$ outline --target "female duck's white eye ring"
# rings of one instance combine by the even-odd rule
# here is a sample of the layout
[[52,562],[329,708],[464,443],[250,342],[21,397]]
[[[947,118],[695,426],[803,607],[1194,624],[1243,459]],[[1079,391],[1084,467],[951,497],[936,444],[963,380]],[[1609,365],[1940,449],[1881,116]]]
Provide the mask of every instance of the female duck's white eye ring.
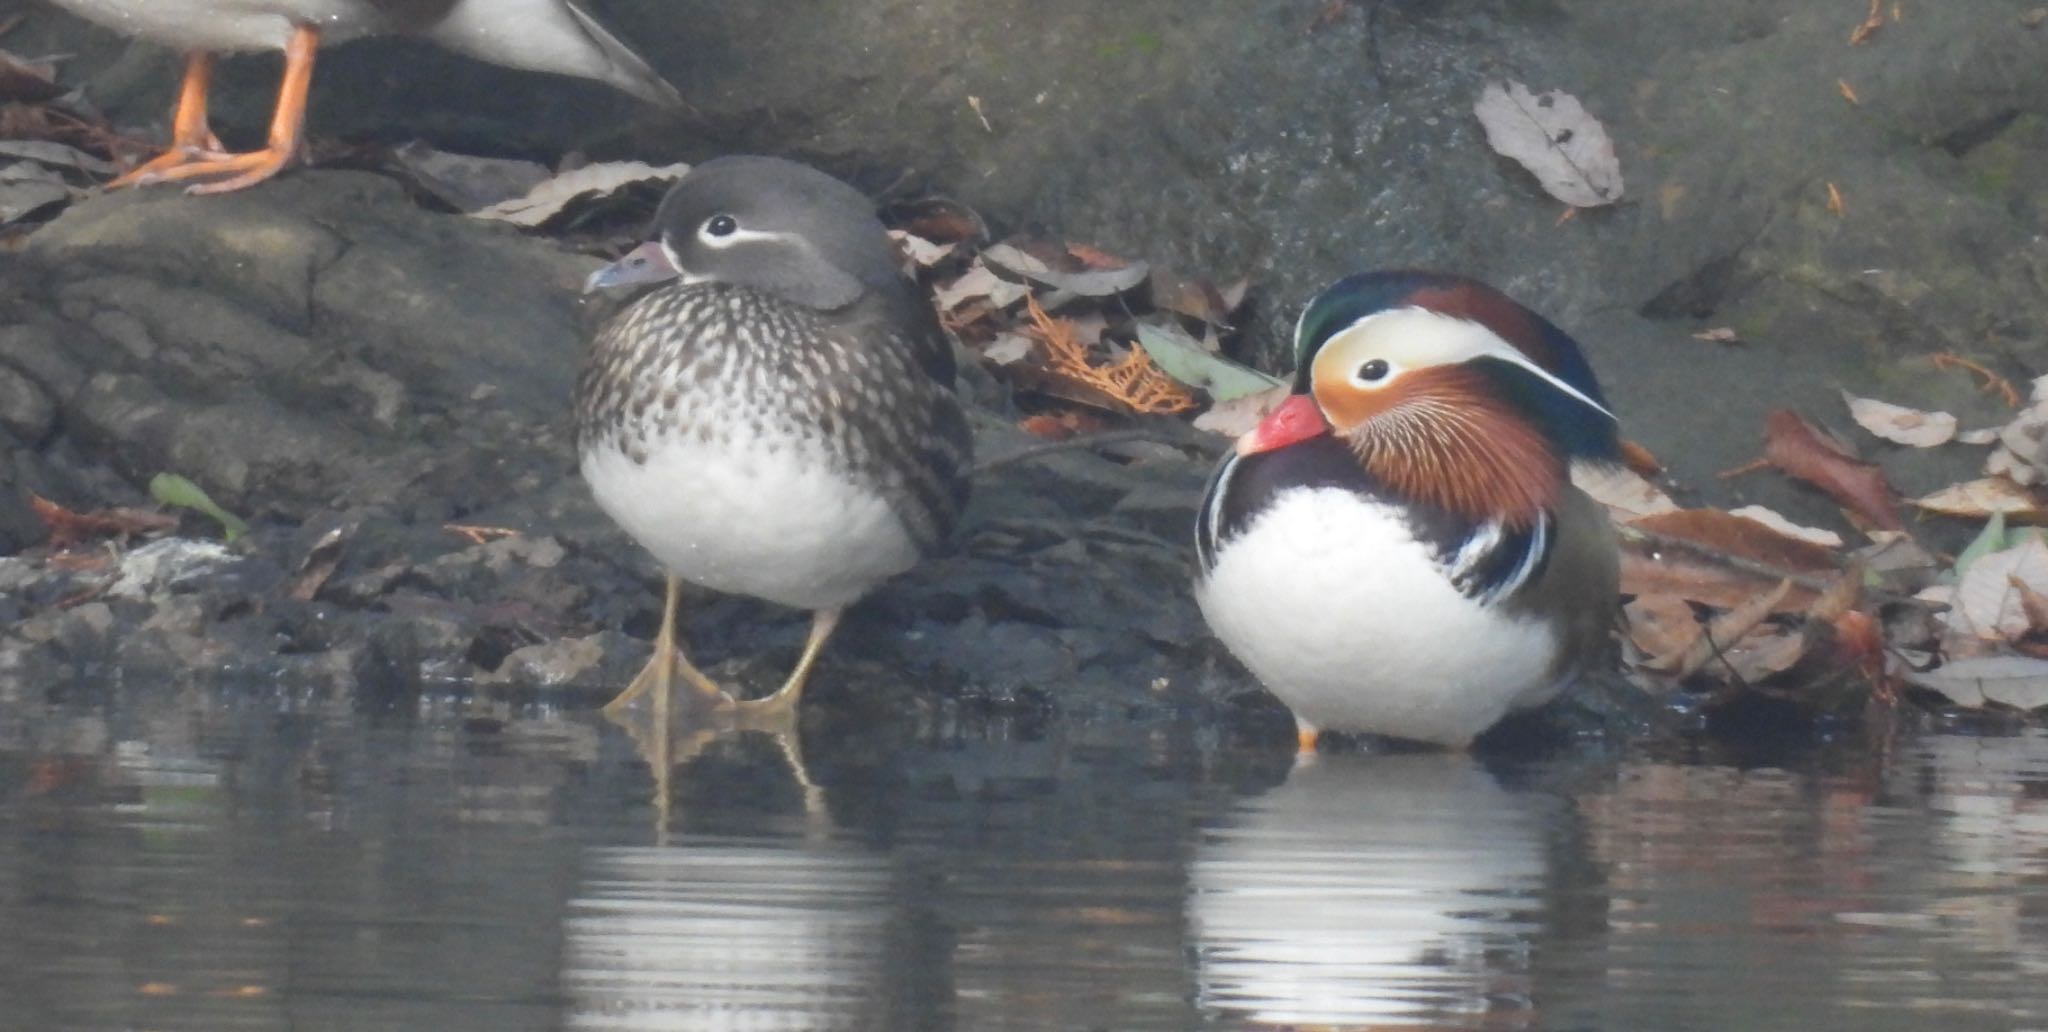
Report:
[[738,224],[736,219],[728,214],[718,214],[707,220],[702,230],[702,235],[708,238],[721,238],[730,237],[738,231]]

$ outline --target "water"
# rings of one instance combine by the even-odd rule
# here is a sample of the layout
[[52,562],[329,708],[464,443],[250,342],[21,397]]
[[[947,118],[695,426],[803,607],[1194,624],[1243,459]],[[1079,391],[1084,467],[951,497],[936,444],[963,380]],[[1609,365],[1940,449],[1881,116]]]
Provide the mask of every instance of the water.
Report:
[[1029,727],[938,719],[908,727],[817,711],[798,753],[757,732],[685,741],[664,809],[635,739],[586,710],[447,699],[395,715],[158,686],[0,716],[0,1030],[205,1030],[1434,1028],[1439,1029],[2048,1029],[2048,735],[1923,734],[1876,756],[1859,747],[1799,753],[1740,768],[1703,759],[1566,757],[1487,767],[1459,755],[1326,756],[1290,772],[1285,755],[1215,745],[1201,729]]

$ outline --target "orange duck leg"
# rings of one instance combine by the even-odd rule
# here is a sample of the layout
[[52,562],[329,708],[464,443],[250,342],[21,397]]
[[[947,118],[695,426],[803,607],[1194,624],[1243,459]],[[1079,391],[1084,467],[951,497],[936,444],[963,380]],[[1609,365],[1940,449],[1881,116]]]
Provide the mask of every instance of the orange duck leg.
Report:
[[285,49],[285,67],[266,146],[262,150],[238,154],[222,153],[207,126],[206,96],[212,61],[207,54],[195,54],[189,61],[174,126],[174,140],[171,150],[108,184],[112,187],[225,177],[188,188],[188,192],[199,194],[222,193],[250,187],[275,175],[297,158],[303,145],[305,113],[320,30],[309,25],[295,25]]

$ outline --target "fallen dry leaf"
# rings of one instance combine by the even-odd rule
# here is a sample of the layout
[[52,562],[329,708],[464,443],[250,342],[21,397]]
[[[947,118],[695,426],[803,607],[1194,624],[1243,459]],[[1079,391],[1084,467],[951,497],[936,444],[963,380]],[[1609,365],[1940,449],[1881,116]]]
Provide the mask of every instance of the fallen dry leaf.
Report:
[[978,260],[969,269],[953,281],[941,285],[934,292],[934,300],[942,312],[953,312],[974,299],[985,299],[996,309],[1006,308],[1031,292],[1028,286],[1003,278]]
[[1734,345],[1743,343],[1734,329],[1726,327],[1717,327],[1697,332],[1691,335],[1695,339],[1712,343]]
[[1220,287],[1212,281],[1202,277],[1185,277],[1165,268],[1154,267],[1150,278],[1149,289],[1153,306],[1191,317],[1212,326],[1227,330],[1231,327],[1230,316],[1242,303],[1249,289],[1250,280],[1242,279]]
[[1988,453],[1984,465],[1984,471],[1989,478],[2005,480],[2024,487],[2030,487],[2040,484],[2047,476],[2039,465],[2029,461],[2002,444]]
[[1788,475],[1803,480],[1825,492],[1839,504],[1872,525],[1889,530],[1905,529],[1896,509],[1895,496],[1880,467],[1857,458],[1846,446],[1796,413],[1780,409],[1766,416],[1765,460]]
[[2022,710],[2033,710],[2048,705],[2048,659],[2020,656],[2000,655],[1952,660],[1931,671],[1907,671],[1902,675],[1907,682],[1942,694],[1957,705],[1973,708],[2000,705]]
[[687,164],[680,163],[657,167],[636,161],[594,163],[550,178],[534,186],[523,195],[470,212],[471,216],[530,228],[539,227],[566,210],[574,203],[616,194],[642,183],[671,184],[690,170]]
[[[1640,597],[1668,595],[1724,609],[1736,607],[1756,596],[1760,590],[1789,575],[1805,577],[1832,575],[1840,568],[1834,551],[1778,532],[1756,521],[1713,509],[1692,509],[1653,514],[1632,521],[1622,528],[1622,593]],[[1780,600],[1785,612],[1803,611],[1816,596],[1813,590],[1797,584]]]
[[1625,522],[1651,514],[1677,511],[1679,507],[1665,492],[1636,471],[1609,463],[1574,463],[1570,471],[1573,484],[1609,510],[1610,517]]
[[1485,129],[1489,145],[1500,154],[1512,158],[1532,172],[1550,195],[1577,208],[1612,204],[1623,196],[1624,184],[1614,146],[1604,126],[1587,112],[1577,98],[1560,90],[1536,95],[1520,82],[1488,83],[1473,110]]
[[423,192],[435,197],[457,211],[474,212],[511,199],[522,197],[550,178],[550,170],[537,162],[460,154],[440,150],[419,141],[411,141],[390,151],[388,166]]
[[1730,515],[1757,522],[1786,536],[1826,548],[1837,549],[1842,547],[1844,542],[1841,536],[1833,531],[1801,525],[1766,507],[1759,505],[1750,505],[1731,510]]
[[46,544],[60,550],[81,542],[110,537],[122,537],[166,531],[176,527],[176,517],[160,513],[123,507],[116,507],[87,512],[75,511],[32,493],[28,498],[32,508],[50,532]]
[[1827,202],[1826,209],[1829,213],[1839,217],[1846,214],[1846,205],[1842,194],[1836,184],[1831,181],[1825,184],[1827,193]]
[[1192,426],[1196,429],[1235,438],[1251,430],[1289,395],[1290,389],[1284,384],[1265,390],[1237,396],[1228,400],[1216,402],[1192,421]]
[[954,243],[939,243],[903,230],[889,230],[888,234],[897,247],[900,254],[913,269],[931,268],[952,255],[957,247]]
[[1630,641],[1645,657],[1681,655],[1700,635],[1701,624],[1692,605],[1675,595],[1649,595],[1634,599],[1623,607]]
[[879,214],[886,225],[940,244],[977,243],[987,238],[988,232],[984,221],[977,211],[967,205],[949,198],[935,196],[888,204]]
[[1009,365],[1027,359],[1038,351],[1037,341],[1025,334],[1006,330],[998,333],[981,351],[982,357],[990,363],[999,367]]
[[[1774,585],[1756,594],[1711,620],[1681,650],[1654,657],[1644,664],[1647,668],[1683,678],[1691,676],[1723,652],[1732,648],[1763,623],[1791,592],[1793,586],[1790,580],[1781,580]],[[1785,663],[1786,668],[1798,658],[1796,652]]]
[[1841,394],[1854,420],[1871,433],[1888,441],[1919,448],[1933,447],[1946,443],[1957,433],[1957,418],[1948,412],[1932,412],[1909,408],[1875,399],[1860,397],[1845,390]]
[[1006,241],[991,246],[982,253],[982,260],[999,269],[1053,288],[1056,293],[1046,299],[1046,307],[1057,307],[1066,300],[1060,294],[1084,297],[1108,297],[1129,291],[1148,279],[1150,272],[1148,263],[1136,262],[1113,268],[1091,268],[1076,256],[1064,263],[1080,268],[1060,268],[1055,264],[1059,258],[1033,253],[1024,242]]
[[1985,518],[1994,513],[2004,513],[2009,520],[2024,522],[2048,522],[2048,510],[2044,510],[2041,499],[2031,490],[2003,477],[1993,476],[1952,485],[1922,497],[1910,500],[1910,504],[1927,511],[1944,515],[1971,518]]
[[1946,603],[1951,607],[1940,617],[1950,630],[1958,635],[2007,643],[2023,636],[2031,625],[2019,592],[2013,589],[2016,581],[2039,591],[2048,591],[2048,548],[2037,535],[2029,535],[2014,547],[1977,557],[1953,586],[1944,585],[1921,592],[1921,598]]

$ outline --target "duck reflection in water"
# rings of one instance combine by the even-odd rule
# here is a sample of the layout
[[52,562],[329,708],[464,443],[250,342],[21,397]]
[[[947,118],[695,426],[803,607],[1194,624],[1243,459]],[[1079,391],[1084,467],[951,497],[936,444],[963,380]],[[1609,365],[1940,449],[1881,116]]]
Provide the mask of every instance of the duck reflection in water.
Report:
[[1327,1028],[1360,1028],[1410,1024],[1436,1028],[1534,1028],[1538,1019],[1528,997],[1528,954],[1546,871],[1542,832],[1548,796],[1510,793],[1469,756],[1460,754],[1319,755],[1297,765],[1285,783],[1244,803],[1202,831],[1191,867],[1187,913],[1200,1002],[1208,1012],[1259,1027],[1304,1025]]

